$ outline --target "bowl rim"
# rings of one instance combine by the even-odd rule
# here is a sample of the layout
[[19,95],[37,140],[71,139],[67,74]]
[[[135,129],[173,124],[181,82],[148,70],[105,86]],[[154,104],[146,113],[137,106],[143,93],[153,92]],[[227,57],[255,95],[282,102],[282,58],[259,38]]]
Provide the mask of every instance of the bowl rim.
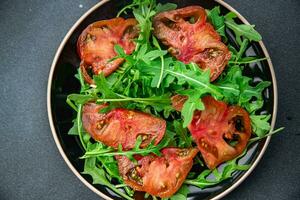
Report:
[[[69,30],[63,39],[58,48],[54,57],[50,70],[48,79],[47,92],[47,108],[48,118],[53,138],[58,149],[62,157],[68,166],[71,170],[79,179],[79,180],[91,190],[101,197],[107,200],[114,200],[110,197],[109,197],[100,191],[90,183],[77,171],[68,158],[63,149],[57,135],[54,124],[53,120],[51,104],[51,91],[54,71],[57,64],[57,62],[66,43],[74,31],[84,19],[85,19],[93,12],[101,6],[110,1],[111,0],[102,0],[96,4],[84,13],[74,24]],[[266,150],[272,136],[268,136],[261,150],[249,169],[233,184],[229,187],[217,195],[211,198],[211,200],[215,200],[220,199],[227,195],[244,181],[250,174],[255,168],[261,159]],[[270,132],[274,129],[277,114],[278,98],[277,85],[276,78],[272,62],[268,52],[263,42],[259,40],[259,44],[263,52],[268,59],[267,60],[271,74],[272,79],[273,91],[273,111],[272,116],[271,127]],[[222,0],[213,0],[223,6],[229,10],[235,13],[240,20],[245,24],[249,24],[249,22],[237,11],[231,6],[227,3]]]

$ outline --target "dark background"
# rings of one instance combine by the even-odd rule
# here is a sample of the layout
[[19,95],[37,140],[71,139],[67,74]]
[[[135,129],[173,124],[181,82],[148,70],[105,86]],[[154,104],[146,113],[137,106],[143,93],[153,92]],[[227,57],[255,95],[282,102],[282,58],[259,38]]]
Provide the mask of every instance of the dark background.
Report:
[[[65,164],[56,147],[49,126],[46,105],[46,94],[48,75],[55,52],[66,33],[82,14],[98,1],[94,0],[54,0],[50,1],[34,0],[0,0],[0,114],[0,200],[33,199],[65,200],[88,199],[99,199],[99,197],[82,184]],[[272,59],[277,77],[279,94],[279,101],[276,127],[287,127],[282,133],[272,138],[271,142],[263,158],[251,175],[241,185],[225,198],[230,200],[249,199],[282,199],[289,200],[300,199],[300,146],[300,113],[300,88],[300,0],[225,0],[230,4],[252,23],[256,25],[257,29],[261,34]]]

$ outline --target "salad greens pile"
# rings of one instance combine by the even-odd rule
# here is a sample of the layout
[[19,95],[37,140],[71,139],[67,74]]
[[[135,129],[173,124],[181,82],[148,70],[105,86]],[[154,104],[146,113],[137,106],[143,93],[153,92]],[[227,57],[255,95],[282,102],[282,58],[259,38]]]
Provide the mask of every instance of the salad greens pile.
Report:
[[[171,3],[163,4],[158,3],[154,0],[135,0],[130,4],[124,7],[118,14],[119,16],[128,12],[132,13],[139,23],[140,32],[137,40],[135,51],[130,55],[125,54],[121,46],[116,45],[115,50],[118,54],[115,58],[124,58],[125,62],[118,70],[106,78],[101,74],[93,77],[94,85],[85,84],[80,68],[76,76],[82,86],[79,94],[70,94],[67,99],[67,103],[77,112],[73,127],[69,130],[69,135],[78,135],[85,153],[81,158],[85,161],[83,174],[89,174],[93,179],[93,183],[105,185],[121,197],[129,200],[133,198],[133,190],[126,186],[119,174],[115,155],[125,155],[134,162],[133,155],[138,154],[144,156],[152,153],[159,155],[162,148],[170,146],[185,147],[191,147],[193,143],[191,136],[188,132],[186,127],[191,122],[194,110],[204,110],[204,105],[199,99],[205,95],[210,95],[220,100],[243,107],[249,112],[252,121],[253,137],[249,144],[269,135],[271,114],[260,115],[259,111],[264,104],[263,91],[272,84],[267,81],[254,82],[250,77],[243,75],[243,69],[247,68],[249,64],[259,62],[269,58],[245,57],[245,53],[251,41],[260,41],[261,37],[252,25],[238,24],[235,21],[236,16],[232,11],[224,16],[220,14],[220,8],[216,7],[211,10],[207,10],[208,19],[218,32],[229,49],[232,55],[227,67],[220,77],[214,82],[210,82],[210,71],[202,71],[195,63],[185,64],[172,57],[160,44],[153,34],[152,20],[153,16],[160,12],[175,9],[176,5]],[[116,150],[97,141],[93,141],[83,128],[81,118],[83,105],[89,101],[100,103],[109,102],[109,106],[100,112],[107,112],[114,108],[119,107],[138,110],[158,116],[167,120],[167,130],[161,143],[156,146],[152,143],[144,148],[140,148],[143,139],[138,138],[133,149],[125,152],[120,148]],[[181,189],[169,199],[186,199],[189,191],[187,185],[193,185],[201,188],[210,187],[230,178],[239,170],[247,170],[250,165],[239,165],[238,161],[247,151],[246,149],[243,154],[236,158],[223,164],[221,168],[212,170],[206,169],[199,174],[191,171]],[[180,94],[188,96],[188,100],[184,104],[181,115],[172,108],[170,98],[175,94]],[[229,31],[236,36],[235,43],[229,43]],[[195,163],[203,166],[201,159],[197,155]]]

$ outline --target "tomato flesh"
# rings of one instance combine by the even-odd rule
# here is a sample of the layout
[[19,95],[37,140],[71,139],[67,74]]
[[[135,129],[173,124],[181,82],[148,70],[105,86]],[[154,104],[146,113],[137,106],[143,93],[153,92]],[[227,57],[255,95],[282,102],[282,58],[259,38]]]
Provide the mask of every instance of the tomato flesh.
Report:
[[82,115],[82,120],[84,129],[91,135],[93,139],[103,142],[105,145],[110,146],[116,148],[121,144],[124,150],[128,150],[133,148],[136,142],[137,137],[141,136],[142,140],[141,147],[145,147],[154,139],[154,144],[158,144],[162,138],[165,132],[166,126],[166,122],[162,119],[152,116],[152,115],[136,111],[121,108],[117,108],[112,110],[107,113],[98,113],[104,108],[108,106],[104,104],[100,105],[93,103],[88,103],[84,105]]
[[180,188],[186,177],[192,167],[193,163],[193,159],[196,155],[198,151],[196,148],[187,149],[173,148],[166,148],[161,151],[162,155],[163,156],[159,157],[154,155],[150,155],[142,157],[140,156],[136,158],[138,164],[135,164],[128,159],[127,157],[123,156],[116,156],[118,163],[120,173],[123,178],[124,182],[135,190],[139,191],[143,191],[155,196],[166,198],[171,196]]
[[117,54],[114,50],[114,46],[117,44],[121,46],[124,50],[126,54],[131,54],[135,48],[134,37],[135,39],[138,35],[137,21],[134,19],[113,18],[113,19],[98,21],[91,24],[83,31],[78,39],[77,44],[77,50],[78,54],[82,61],[80,65],[82,71],[85,79],[89,84],[93,83],[92,78],[88,74],[88,69],[92,70],[93,74],[100,74],[101,72],[106,76],[110,75],[113,72],[123,63],[124,59],[120,58],[110,61],[110,59],[114,58]]
[[179,60],[185,63],[195,62],[201,68],[205,70],[210,69],[210,78],[213,82],[222,72],[230,59],[231,55],[226,45],[222,43],[221,38],[217,32],[214,29],[212,25],[206,22],[206,12],[201,6],[189,6],[187,7],[161,13],[155,16],[153,21],[154,25],[154,33],[159,40],[165,45],[167,46],[170,53]]
[[252,133],[249,115],[244,109],[238,106],[229,106],[225,103],[217,100],[210,96],[205,96],[202,100],[205,106],[205,110],[195,112],[191,123],[188,127],[192,135],[192,136],[198,147],[208,168],[212,169],[224,162],[232,159],[241,154],[246,147]]

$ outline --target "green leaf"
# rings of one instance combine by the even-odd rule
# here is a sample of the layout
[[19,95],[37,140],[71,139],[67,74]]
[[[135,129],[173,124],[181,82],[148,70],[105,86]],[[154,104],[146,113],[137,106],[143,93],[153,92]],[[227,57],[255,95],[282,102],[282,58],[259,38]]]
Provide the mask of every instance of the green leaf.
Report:
[[137,53],[136,59],[143,59],[143,58],[145,55],[148,49],[148,45],[146,42],[144,45],[143,43],[140,47],[139,51]]
[[167,54],[167,51],[159,50],[153,50],[149,52],[148,52],[144,55],[142,59],[147,63],[148,62],[149,64],[149,61],[154,60],[157,58],[158,58]]
[[217,87],[222,90],[222,94],[224,95],[223,100],[231,104],[238,104],[243,107],[247,109],[247,111],[251,113],[259,109],[263,106],[263,100],[262,93],[265,88],[269,87],[271,83],[267,81],[262,81],[255,85],[256,86],[251,86],[251,78],[242,75],[242,69],[238,66],[231,66],[224,74],[216,83]]
[[97,90],[102,93],[103,97],[106,98],[118,98],[118,97],[111,89],[111,87],[106,80],[106,79],[102,73],[98,74],[100,75],[95,75],[93,78],[94,81],[97,87]]
[[234,12],[230,12],[226,14],[224,18],[225,18],[226,21],[230,21],[237,17],[237,16]]
[[185,184],[183,184],[179,190],[172,196],[171,195],[170,200],[187,200],[187,196],[190,191],[189,190],[188,186]]
[[93,182],[93,184],[99,184],[109,186],[110,184],[110,182],[106,179],[105,172],[103,169],[96,167],[96,158],[88,158],[90,159],[86,159],[85,161],[83,174],[87,174],[91,176],[92,176]]
[[81,86],[80,93],[84,93],[86,90],[90,88],[89,84],[85,83],[80,67],[79,67],[77,71],[77,74],[75,76],[79,81]]
[[216,185],[225,180],[232,178],[233,174],[238,171],[244,171],[249,169],[250,165],[239,165],[238,163],[238,159],[245,155],[245,154],[247,150],[245,150],[242,154],[235,158],[231,160],[226,162],[224,168],[211,170],[208,169],[201,172],[196,179],[186,179],[184,183],[189,184],[187,185],[192,185],[196,186],[200,188],[205,188],[210,187]]
[[251,121],[251,123],[253,131],[258,137],[262,137],[269,132],[269,131],[271,127],[269,121],[269,120],[271,117],[271,115],[258,115],[252,114],[250,115]]
[[236,56],[235,61],[239,61],[246,50],[248,46],[249,42],[248,39],[244,39],[246,40],[243,40],[242,45],[241,43],[240,49]]
[[[120,177],[118,168],[117,161],[113,158],[115,157],[97,157],[97,161],[100,161],[102,165],[105,169],[106,171],[109,175],[109,177],[115,178],[119,180],[121,182],[123,182],[122,178]],[[87,151],[89,151],[104,150],[106,149],[109,148],[102,143],[100,142],[93,143],[89,142],[87,145]]]
[[89,101],[95,100],[97,98],[94,95],[88,94],[87,95],[83,94],[71,94],[66,97],[72,101],[74,101],[77,105],[80,104],[84,104]]
[[259,100],[263,99],[262,98],[262,94],[263,90],[271,85],[272,84],[268,81],[262,81],[260,82],[255,86],[254,87],[250,86],[249,81],[251,80],[244,79],[244,80],[240,86],[241,94],[240,92],[239,105],[243,105],[250,102],[249,101],[254,97],[255,97]]
[[173,10],[177,8],[177,5],[173,3],[168,3],[164,4],[158,3],[156,7],[156,12],[158,13],[168,11]]
[[241,39],[240,37],[242,36],[250,40],[251,41],[258,41],[262,40],[262,38],[260,34],[253,28],[255,27],[254,25],[238,24],[236,23],[232,20],[225,20],[225,23],[227,27],[231,29],[235,33],[236,37],[236,39],[240,45],[241,43]]
[[192,142],[193,140],[190,134],[189,135],[186,128],[183,128],[183,124],[177,120],[174,120],[173,123],[174,128],[177,136],[179,140],[177,146],[181,148],[187,148],[192,147]]
[[[210,83],[210,74],[209,70],[202,72],[201,72],[199,68],[197,71],[195,71],[183,68],[184,65],[180,64],[181,65],[174,65],[174,68],[169,69],[165,69],[165,72],[173,76],[178,79],[178,84],[183,84],[186,82],[190,84],[193,87],[198,89],[198,91],[202,90],[202,92],[206,92],[211,94],[215,96],[221,97],[222,95],[217,87]],[[177,64],[181,62],[175,62]]]
[[123,151],[121,147],[116,152],[115,149],[109,147],[105,149],[95,149],[88,151],[85,152],[84,156],[80,157],[83,159],[95,157],[109,157],[119,155],[125,156],[129,158],[130,160],[134,161],[133,155],[140,155],[145,156],[150,154],[154,154],[158,156],[160,156],[161,155],[160,150],[168,146],[170,142],[170,140],[168,137],[164,137],[161,142],[157,145],[154,145],[154,140],[146,147],[142,149],[140,147],[142,141],[140,137],[138,137],[136,141],[135,145],[133,149],[127,151]]
[[201,90],[186,90],[180,93],[180,94],[188,96],[188,98],[185,102],[182,109],[181,114],[182,115],[184,120],[183,127],[186,127],[191,123],[194,113],[195,110],[204,110],[204,105],[200,98],[203,93]]
[[248,143],[248,146],[257,141],[261,140],[261,139],[266,137],[273,136],[273,135],[278,133],[285,129],[285,127],[281,127],[273,131],[268,132],[270,133],[265,134],[261,137],[258,136],[256,137],[251,138]]
[[126,54],[124,50],[120,45],[116,44],[114,47],[114,51],[119,55],[121,56],[125,56]]
[[91,176],[93,180],[93,184],[98,184],[107,186],[109,188],[122,197],[128,200],[133,200],[133,198],[132,198],[118,190],[118,189],[107,180],[105,171],[101,168],[98,166],[96,166],[96,158],[89,158],[85,160],[85,161],[83,174],[87,174]]
[[208,14],[207,15],[209,20],[212,24],[217,32],[222,36],[226,38],[227,38],[225,34],[225,23],[224,16],[221,16],[220,13],[220,8],[218,5],[216,8],[215,6],[212,10],[208,11],[207,10]]
[[77,115],[75,120],[74,118],[74,123],[76,123],[76,126],[74,127],[77,127],[77,133],[78,133],[81,144],[84,149],[85,151],[87,147],[87,145],[91,137],[90,134],[86,133],[83,128],[82,123],[82,118],[81,120],[82,112],[82,107],[83,107],[80,103],[78,106],[78,110]]
[[78,130],[77,122],[75,121],[73,121],[73,125],[68,132],[68,135],[79,135]]

